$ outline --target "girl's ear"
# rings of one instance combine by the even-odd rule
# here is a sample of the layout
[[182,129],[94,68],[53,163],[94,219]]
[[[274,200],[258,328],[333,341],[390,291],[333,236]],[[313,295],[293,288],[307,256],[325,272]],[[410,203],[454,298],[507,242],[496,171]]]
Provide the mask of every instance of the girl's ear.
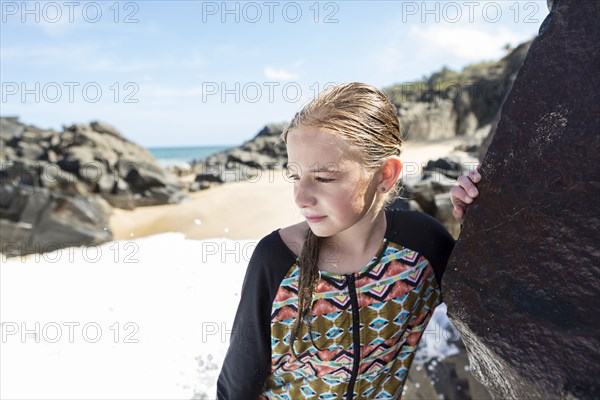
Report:
[[399,157],[395,156],[390,156],[383,165],[382,170],[382,175],[379,184],[388,188],[392,187],[396,183],[399,178],[403,165]]

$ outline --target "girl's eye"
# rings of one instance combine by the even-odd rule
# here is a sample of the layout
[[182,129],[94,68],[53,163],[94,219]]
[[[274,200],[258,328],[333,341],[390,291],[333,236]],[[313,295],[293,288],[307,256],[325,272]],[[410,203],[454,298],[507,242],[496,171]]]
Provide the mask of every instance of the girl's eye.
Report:
[[[334,181],[335,181],[335,179],[325,178],[320,177],[316,177],[315,179],[320,182],[324,183],[328,183]],[[287,179],[294,182],[299,180],[299,177],[295,175],[287,175]]]

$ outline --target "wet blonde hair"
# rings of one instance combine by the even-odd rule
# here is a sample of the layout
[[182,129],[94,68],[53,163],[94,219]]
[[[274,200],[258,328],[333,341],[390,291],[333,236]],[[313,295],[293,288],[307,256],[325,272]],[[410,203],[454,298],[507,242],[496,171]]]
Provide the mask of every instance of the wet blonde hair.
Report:
[[[287,144],[287,136],[290,131],[309,127],[327,129],[348,143],[360,153],[364,168],[370,173],[377,172],[389,156],[400,156],[402,148],[402,139],[395,107],[384,93],[371,85],[354,82],[334,86],[325,90],[307,104],[297,113],[281,135],[281,139]],[[313,295],[316,290],[319,279],[318,260],[322,242],[309,227],[299,259],[300,268],[298,294],[298,314],[290,335],[290,346],[295,357],[294,342],[299,335],[306,319],[309,336],[312,340],[311,324]],[[384,206],[394,201],[401,189],[400,180],[386,194]]]

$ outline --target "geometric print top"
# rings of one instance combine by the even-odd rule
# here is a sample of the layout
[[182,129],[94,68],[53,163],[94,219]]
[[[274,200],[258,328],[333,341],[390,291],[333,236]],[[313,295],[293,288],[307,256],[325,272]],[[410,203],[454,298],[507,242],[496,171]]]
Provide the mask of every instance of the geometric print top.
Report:
[[[427,214],[386,208],[387,231],[375,256],[357,273],[343,275],[322,271],[312,304],[311,337],[305,323],[294,345],[297,359],[290,349],[290,334],[297,314],[299,261],[275,231],[265,238],[263,246],[257,245],[264,257],[256,257],[255,261],[268,264],[278,259],[288,260],[289,266],[273,276],[273,268],[257,268],[254,275],[246,275],[239,308],[235,320],[230,344],[217,385],[217,397],[236,399],[399,399],[419,341],[436,307],[442,302],[441,279],[454,241],[441,224]],[[258,314],[251,307],[269,307]],[[253,302],[250,293],[264,299]],[[262,275],[262,279],[254,280],[255,275]]]
[[278,399],[298,399],[307,398],[330,399],[341,398],[340,394],[352,394],[351,398],[399,398],[420,337],[436,306],[440,303],[441,291],[430,264],[426,258],[414,251],[386,240],[382,244],[385,249],[380,260],[375,259],[359,273],[342,276],[323,271],[313,302],[312,321],[312,342],[306,327],[303,332],[301,345],[296,339],[295,348],[298,359],[294,358],[289,345],[290,332],[297,314],[297,294],[299,269],[296,264],[284,278],[273,303],[271,328],[272,334],[272,368],[262,393],[263,398]]

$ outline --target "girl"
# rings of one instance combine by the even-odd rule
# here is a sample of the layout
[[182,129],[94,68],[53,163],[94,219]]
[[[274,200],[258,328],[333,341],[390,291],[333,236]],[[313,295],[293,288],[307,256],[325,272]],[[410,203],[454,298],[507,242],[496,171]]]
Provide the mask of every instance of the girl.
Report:
[[[324,91],[297,113],[282,135],[287,147],[289,176],[294,182],[294,201],[307,221],[273,231],[258,242],[248,266],[227,352],[217,385],[218,399],[362,399],[399,398],[421,336],[435,308],[442,300],[440,281],[455,241],[440,223],[424,213],[385,208],[397,197],[402,167],[400,129],[394,106],[380,90],[362,83],[347,83]],[[465,207],[474,198],[467,193],[474,188],[472,179],[460,178],[452,194],[455,218],[461,222]]]

